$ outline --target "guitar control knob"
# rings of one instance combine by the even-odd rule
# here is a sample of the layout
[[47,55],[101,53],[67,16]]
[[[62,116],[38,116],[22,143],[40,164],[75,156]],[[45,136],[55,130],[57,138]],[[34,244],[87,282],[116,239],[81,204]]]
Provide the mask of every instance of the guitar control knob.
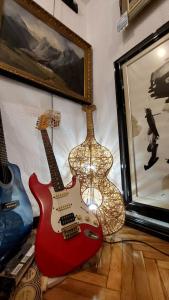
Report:
[[89,222],[90,220],[90,219],[87,215],[85,218],[85,221]]
[[79,220],[83,220],[82,219],[81,215],[77,215],[77,219]]

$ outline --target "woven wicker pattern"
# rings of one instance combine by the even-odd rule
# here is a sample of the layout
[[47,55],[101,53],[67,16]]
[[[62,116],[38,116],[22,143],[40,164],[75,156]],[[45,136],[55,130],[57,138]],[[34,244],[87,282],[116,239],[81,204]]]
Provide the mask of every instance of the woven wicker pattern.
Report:
[[94,135],[94,130],[92,114],[96,107],[93,105],[89,106],[86,106],[82,109],[86,112],[87,126],[87,136],[84,142],[78,146],[72,149],[70,153],[68,158],[71,170],[73,174],[78,175],[80,180],[81,186],[82,197],[86,204],[90,207],[94,208],[94,211],[98,217],[99,220],[102,225],[104,235],[109,235],[113,233],[118,231],[123,225],[125,220],[125,209],[122,196],[118,189],[112,182],[107,179],[107,175],[113,163],[113,157],[110,151],[105,147],[104,147],[97,142]]

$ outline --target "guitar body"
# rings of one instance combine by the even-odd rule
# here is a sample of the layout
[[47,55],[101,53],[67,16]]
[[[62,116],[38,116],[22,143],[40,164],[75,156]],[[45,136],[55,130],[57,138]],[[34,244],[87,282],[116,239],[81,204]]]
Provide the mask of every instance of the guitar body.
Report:
[[[106,177],[96,177],[96,176],[92,178],[92,186],[90,186],[90,178],[86,177],[82,179],[81,189],[82,197],[86,204],[88,199],[90,204],[90,199],[92,199],[92,195],[95,195],[93,202],[97,207],[96,214],[99,220],[102,225],[103,235],[105,236],[116,233],[121,228],[125,221],[125,208],[122,196],[120,192],[116,186]],[[101,197],[99,198],[99,192]]]
[[[59,192],[55,192],[50,184],[41,184],[38,180],[36,175],[32,174],[29,180],[29,186],[40,207],[40,220],[37,233],[35,248],[35,258],[40,271],[45,275],[50,277],[61,276],[73,270],[81,265],[97,252],[102,243],[102,229],[95,216],[89,212],[87,207],[81,198],[80,193],[80,186],[78,181],[71,188],[63,190]],[[69,223],[64,222],[70,218]],[[76,235],[74,235],[73,231],[74,230]]]
[[19,246],[24,241],[26,237],[29,233],[32,228],[33,218],[32,208],[29,200],[23,185],[22,182],[20,171],[17,165],[8,163],[6,167],[10,175],[10,181],[6,184],[0,181],[0,263],[3,262],[3,259],[8,256],[8,255],[14,248]]
[[81,191],[82,197],[85,203],[90,207],[94,209],[97,216],[102,226],[104,236],[110,235],[118,231],[123,225],[125,221],[125,208],[123,198],[120,192],[114,184],[108,180],[107,176],[112,166],[113,162],[113,157],[109,149],[99,144],[95,139],[92,113],[96,108],[94,104],[90,106],[86,106],[82,109],[86,112],[87,126],[87,135],[85,141],[79,145],[75,147],[70,151],[68,159],[70,167],[72,174],[79,176],[81,185]]
[[80,175],[84,176],[89,173],[90,169],[87,168],[91,165],[93,166],[93,167],[92,171],[93,175],[98,177],[103,176],[108,173],[108,172],[112,166],[113,162],[113,159],[110,151],[105,147],[101,145],[96,141],[94,137],[89,137],[91,138],[87,138],[84,142],[77,146],[73,148],[69,154],[68,160],[69,160],[70,167],[73,173],[73,174]]

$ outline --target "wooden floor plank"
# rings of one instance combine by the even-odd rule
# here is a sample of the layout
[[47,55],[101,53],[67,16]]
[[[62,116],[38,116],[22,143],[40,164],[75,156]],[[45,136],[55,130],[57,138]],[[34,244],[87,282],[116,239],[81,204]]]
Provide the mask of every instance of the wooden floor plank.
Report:
[[148,278],[144,262],[144,259],[141,251],[135,251],[133,252],[134,270],[134,276],[135,280],[136,292],[137,300],[151,300],[153,299],[151,293],[148,281]]
[[122,240],[137,240],[144,241],[148,243],[159,243],[160,241],[160,239],[149,235],[140,235],[126,234],[128,235],[121,233],[123,234],[116,235],[115,239],[114,239],[115,241]]
[[121,300],[135,300],[136,297],[135,294],[134,276],[133,259],[132,250],[132,246],[127,244],[124,244],[123,246],[123,250],[122,269],[122,275],[121,294]]
[[159,268],[168,269],[169,269],[169,262],[164,260],[165,261],[159,260],[157,260],[157,264]]
[[72,292],[76,295],[76,299],[78,299],[78,295],[82,295],[90,299],[105,300],[120,300],[120,292],[112,291],[112,290],[101,287],[91,284],[86,283],[69,278],[68,278],[62,282],[59,286],[59,288]]
[[169,298],[169,270],[163,269],[164,268],[159,268],[160,275],[163,283],[164,285],[165,290],[168,298],[166,299],[168,300]]
[[155,252],[146,251],[142,251],[143,255],[145,258],[149,258],[153,259],[162,260],[169,261],[169,256],[166,256],[166,255],[159,253],[161,252],[157,252],[153,253]]
[[167,250],[169,251],[169,243],[166,241],[162,240],[159,242],[152,242],[152,244],[151,245],[161,250],[164,249],[164,251]]
[[159,251],[162,251],[167,254],[169,254],[169,245],[158,244],[158,246],[155,246],[153,243],[152,246],[158,249],[153,249],[153,248],[147,245],[140,243],[132,243],[133,249],[137,251],[148,251],[154,253],[154,252],[157,253],[155,252],[162,253]]
[[135,242],[122,242],[115,244],[111,244],[105,243],[96,256],[92,258],[74,273],[65,276],[66,279],[59,284],[48,290],[43,294],[43,300],[169,300],[169,257],[152,248],[148,245],[141,243],[141,241],[144,241],[164,252],[169,253],[169,243],[135,229],[124,226],[119,232],[110,237],[110,241],[128,240],[129,239],[138,240]]
[[[43,298],[43,300],[58,300],[56,299],[61,300],[75,300],[77,295],[76,296],[73,292],[64,290],[58,287],[55,287],[51,289],[46,292]],[[88,298],[82,295],[78,295],[78,300],[87,300],[91,298]]]
[[99,274],[95,274],[87,271],[82,271],[77,273],[76,273],[69,276],[70,278],[78,280],[89,283],[94,283],[92,284],[96,285],[103,287],[106,287],[107,279],[107,277],[103,275]]
[[94,273],[97,273],[97,268],[100,261],[100,259],[102,251],[102,246],[98,252],[97,252],[95,256],[94,256],[87,262],[82,266],[79,268],[79,272],[83,270],[87,270]]
[[155,260],[146,258],[144,260],[146,268],[147,274],[149,281],[150,288],[152,297],[153,300],[165,300],[165,295],[164,297],[163,289],[161,283],[159,272]]
[[100,260],[98,264],[97,271],[98,274],[107,275],[108,277],[110,267],[111,253],[111,245],[105,243],[101,253]]
[[109,288],[113,290],[120,291],[121,289],[122,270],[122,244],[114,244],[112,248],[112,253],[110,265],[110,268],[108,276],[107,284],[107,288]]

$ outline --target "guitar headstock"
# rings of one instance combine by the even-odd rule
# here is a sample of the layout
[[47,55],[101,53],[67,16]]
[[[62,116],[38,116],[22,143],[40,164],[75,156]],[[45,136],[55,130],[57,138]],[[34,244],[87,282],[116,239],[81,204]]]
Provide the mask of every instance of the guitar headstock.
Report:
[[36,128],[39,130],[44,130],[48,128],[49,127],[58,127],[60,123],[61,116],[60,112],[55,111],[51,110],[50,110],[45,113],[39,116],[36,124]]
[[60,124],[61,117],[61,113],[53,110],[48,110],[47,115],[48,113],[49,121],[49,126],[53,128],[54,127],[58,127]]

